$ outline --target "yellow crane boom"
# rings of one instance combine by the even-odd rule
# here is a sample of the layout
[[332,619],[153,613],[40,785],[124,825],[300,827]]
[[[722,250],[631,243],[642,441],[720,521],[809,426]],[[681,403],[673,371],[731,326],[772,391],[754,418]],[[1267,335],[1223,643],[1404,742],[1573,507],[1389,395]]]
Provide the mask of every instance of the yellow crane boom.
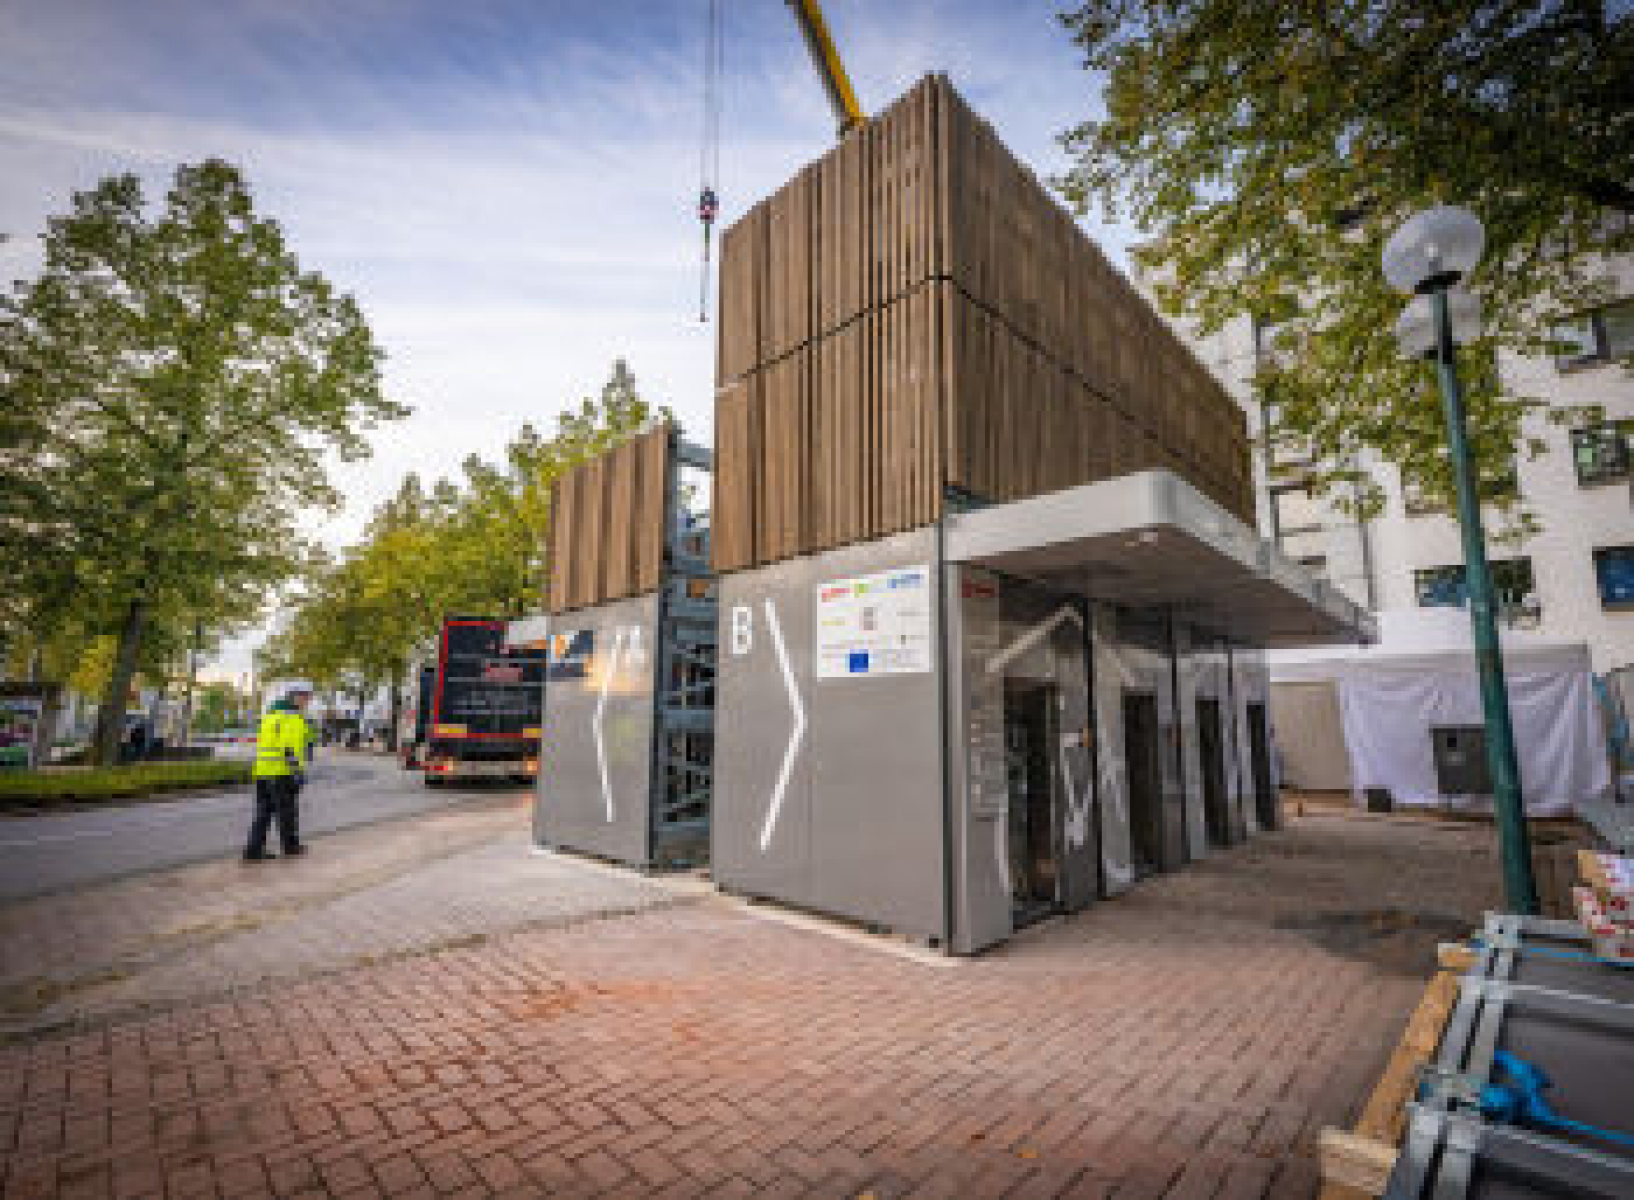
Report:
[[829,31],[818,0],[787,0],[809,49],[813,61],[836,118],[840,137],[864,124],[867,118],[858,101]]

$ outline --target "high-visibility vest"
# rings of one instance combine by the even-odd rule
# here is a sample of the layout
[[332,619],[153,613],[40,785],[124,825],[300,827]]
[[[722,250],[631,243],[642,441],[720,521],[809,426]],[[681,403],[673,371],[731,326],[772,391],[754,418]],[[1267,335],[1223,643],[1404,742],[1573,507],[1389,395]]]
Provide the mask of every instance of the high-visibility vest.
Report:
[[274,711],[263,715],[258,730],[256,755],[253,773],[256,778],[286,776],[304,767],[307,755],[308,731],[306,723],[298,713]]

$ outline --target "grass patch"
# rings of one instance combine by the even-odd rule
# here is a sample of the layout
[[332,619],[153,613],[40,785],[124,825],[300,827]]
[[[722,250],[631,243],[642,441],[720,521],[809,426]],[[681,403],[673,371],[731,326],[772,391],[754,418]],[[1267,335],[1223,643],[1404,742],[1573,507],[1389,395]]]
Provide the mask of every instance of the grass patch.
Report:
[[186,762],[137,764],[108,768],[73,768],[45,771],[0,771],[0,809],[27,808],[63,803],[136,799],[181,789],[249,782],[251,763],[223,759]]

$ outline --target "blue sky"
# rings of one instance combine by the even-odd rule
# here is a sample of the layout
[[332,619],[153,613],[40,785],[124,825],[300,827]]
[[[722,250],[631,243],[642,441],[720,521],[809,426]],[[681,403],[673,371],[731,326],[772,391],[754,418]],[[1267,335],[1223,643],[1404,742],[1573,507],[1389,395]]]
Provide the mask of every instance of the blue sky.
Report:
[[[71,192],[115,171],[134,170],[158,188],[176,163],[218,154],[245,168],[262,209],[283,222],[301,259],[359,297],[387,354],[386,387],[416,415],[378,434],[371,461],[336,468],[347,511],[310,522],[315,535],[343,544],[406,471],[451,475],[468,452],[493,457],[524,420],[549,429],[561,407],[598,388],[615,356],[626,357],[649,398],[670,404],[694,437],[709,437],[715,332],[696,321],[700,235],[696,221],[706,0],[462,0],[10,0],[0,8],[0,233],[0,280],[26,276],[37,261],[35,235]],[[1059,3],[830,0],[828,18],[864,106],[878,109],[929,70],[943,70],[1023,160],[1044,176],[1064,165],[1053,136],[1094,108],[1097,93],[1055,18]],[[726,38],[720,184],[723,225],[832,144],[832,118],[784,0],[722,0]],[[1120,262],[1128,232],[1087,222],[1088,231]]]

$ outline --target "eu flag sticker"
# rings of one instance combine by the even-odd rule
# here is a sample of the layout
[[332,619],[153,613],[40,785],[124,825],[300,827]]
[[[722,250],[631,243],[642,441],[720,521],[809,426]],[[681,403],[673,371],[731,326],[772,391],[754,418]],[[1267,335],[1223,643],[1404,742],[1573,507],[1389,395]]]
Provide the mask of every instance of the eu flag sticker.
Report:
[[869,655],[867,651],[861,652],[851,652],[848,656],[848,669],[851,674],[867,673],[869,666]]

